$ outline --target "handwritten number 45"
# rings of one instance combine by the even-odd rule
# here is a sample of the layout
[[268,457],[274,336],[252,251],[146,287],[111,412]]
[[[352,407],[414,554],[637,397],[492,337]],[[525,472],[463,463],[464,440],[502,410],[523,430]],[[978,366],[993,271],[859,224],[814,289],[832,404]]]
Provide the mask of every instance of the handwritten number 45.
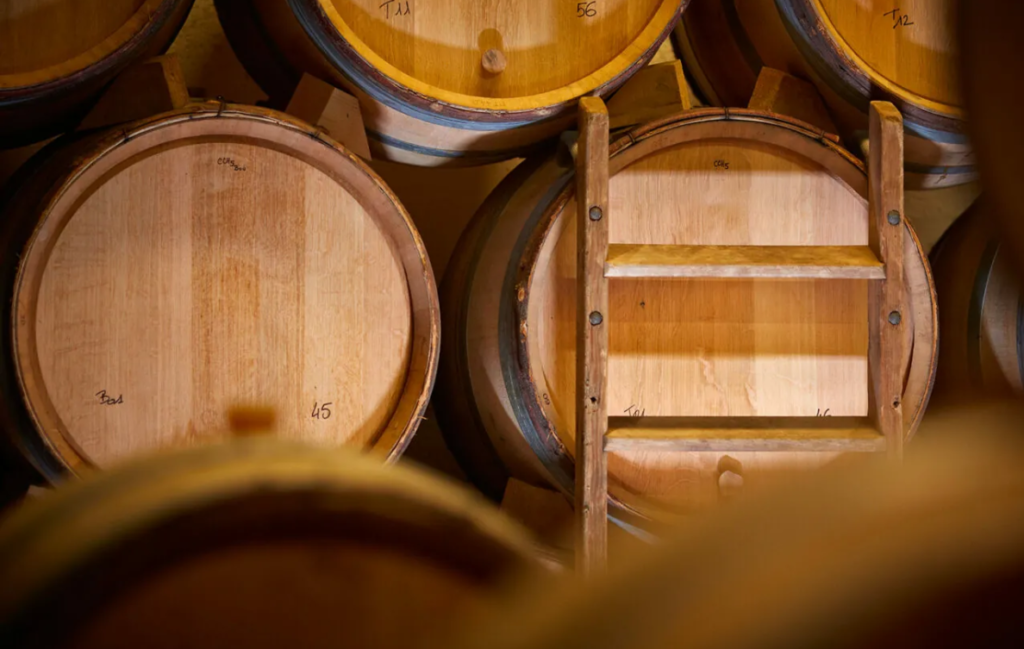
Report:
[[328,402],[321,404],[314,402],[314,405],[311,418],[328,420],[332,414],[330,408],[333,404],[333,402]]
[[577,2],[577,17],[593,17],[597,15],[596,0],[588,2]]

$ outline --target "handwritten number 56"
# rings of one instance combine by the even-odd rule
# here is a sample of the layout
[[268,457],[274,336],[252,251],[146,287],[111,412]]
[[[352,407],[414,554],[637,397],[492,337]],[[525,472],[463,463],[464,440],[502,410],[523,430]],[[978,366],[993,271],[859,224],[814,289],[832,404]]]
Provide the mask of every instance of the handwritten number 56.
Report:
[[577,2],[577,17],[593,17],[597,15],[596,4],[596,0],[588,2]]
[[314,402],[314,406],[312,412],[312,418],[325,420],[330,418],[331,414],[330,406],[332,406],[334,402],[328,402],[321,404]]

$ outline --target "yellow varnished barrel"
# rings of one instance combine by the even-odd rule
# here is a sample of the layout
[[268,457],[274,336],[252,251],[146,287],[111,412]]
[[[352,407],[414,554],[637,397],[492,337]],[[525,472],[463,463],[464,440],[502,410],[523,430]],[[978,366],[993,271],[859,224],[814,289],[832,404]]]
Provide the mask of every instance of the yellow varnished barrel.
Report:
[[6,0],[0,7],[0,147],[25,144],[55,135],[73,127],[110,81],[130,64],[160,53],[168,47],[187,17],[194,0]]
[[221,21],[236,53],[273,102],[286,102],[304,72],[333,83],[358,97],[374,156],[424,166],[479,164],[521,156],[572,126],[578,98],[591,94],[607,96],[643,66],[667,37],[689,0],[608,0],[577,2],[504,2],[409,0],[382,2],[375,0],[216,0]]
[[964,103],[960,88],[955,10],[957,4],[946,0],[912,0],[895,4],[885,0],[693,0],[675,35],[692,80],[710,104],[722,106],[747,106],[761,68],[767,66],[807,79],[816,85],[847,143],[854,151],[866,136],[868,104],[881,98],[893,102],[904,115],[907,185],[924,188],[961,184],[977,178],[974,156],[967,134]]

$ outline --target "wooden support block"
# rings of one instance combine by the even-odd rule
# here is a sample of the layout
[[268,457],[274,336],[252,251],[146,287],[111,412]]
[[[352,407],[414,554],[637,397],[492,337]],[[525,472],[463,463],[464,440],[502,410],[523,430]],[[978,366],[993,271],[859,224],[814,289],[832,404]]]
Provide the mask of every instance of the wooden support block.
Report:
[[902,458],[904,433],[902,409],[904,332],[910,308],[904,303],[904,276],[903,267],[904,235],[903,120],[898,110],[890,102],[872,102],[869,117],[869,244],[884,264],[886,279],[871,286],[869,290],[869,371],[871,382],[871,410],[879,431],[886,437],[888,455],[897,460]]
[[639,71],[619,90],[609,99],[607,107],[610,117],[610,129],[616,129],[631,126],[681,112],[692,108],[680,60],[674,60],[664,63],[647,66]]
[[818,128],[829,134],[830,138],[838,142],[837,129],[818,92],[812,84],[772,68],[763,67],[758,77],[753,94],[747,108],[794,117]]
[[506,487],[501,506],[502,511],[531,530],[546,543],[559,547],[571,541],[570,531],[572,526],[573,514],[572,506],[560,492],[535,486],[511,477]]
[[585,97],[580,100],[577,166],[577,296],[576,449],[575,500],[576,521],[575,538],[577,572],[584,576],[604,571],[607,559],[607,460],[604,450],[604,437],[607,427],[608,293],[604,270],[608,249],[609,116],[605,105],[599,98]]
[[882,263],[867,246],[706,246],[615,244],[610,246],[604,274],[609,278],[755,278],[850,279],[877,280],[885,278]]
[[286,112],[296,117],[321,128],[329,136],[360,157],[369,160],[371,156],[364,124],[357,98],[309,74],[304,74],[287,107]]
[[678,60],[679,58],[674,48],[672,38],[667,38],[662,43],[649,62],[648,66],[654,66]]
[[108,127],[116,124],[134,121],[183,107],[189,103],[189,94],[180,63],[176,55],[170,54],[150,59],[125,69],[112,83],[94,107],[80,124],[77,130],[87,130]]

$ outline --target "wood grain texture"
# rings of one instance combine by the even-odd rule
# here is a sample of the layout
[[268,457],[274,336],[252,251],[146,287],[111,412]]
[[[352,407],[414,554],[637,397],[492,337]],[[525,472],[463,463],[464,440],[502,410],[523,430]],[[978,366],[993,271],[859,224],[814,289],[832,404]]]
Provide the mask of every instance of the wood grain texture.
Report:
[[[777,280],[763,279],[617,279],[609,285],[609,415],[660,417],[809,417],[821,412],[840,417],[868,417],[868,280]],[[513,475],[538,484],[551,483],[571,495],[574,491],[576,325],[576,204],[567,170],[552,158],[522,168],[481,218],[474,235],[461,243],[457,253],[465,288],[446,322],[464,359],[468,428],[445,432],[454,437],[484,436]],[[610,147],[610,244],[618,245],[727,246],[868,246],[867,178],[862,165],[820,132],[785,118],[742,110],[702,109],[636,128]],[[622,521],[719,503],[719,452],[676,453],[645,450],[609,454],[610,513]],[[919,243],[904,220],[907,309],[904,313],[904,435],[912,437],[927,403],[935,368],[936,322],[934,291]],[[833,461],[832,453],[792,452],[735,452],[745,479],[754,484],[794,468],[808,469]]]
[[723,278],[854,279],[884,279],[883,264],[867,246],[702,246],[631,244],[612,244],[610,248],[605,270],[605,277],[628,278]]
[[692,105],[681,63],[677,60],[646,66],[624,84],[606,103],[610,117],[610,128],[613,130],[650,121],[690,109]]
[[909,188],[925,189],[963,184],[977,179],[974,153],[967,138],[963,103],[957,91],[954,3],[945,1],[896,3],[879,0],[778,0],[774,2],[723,2],[719,0],[693,0],[676,35],[692,76],[709,102],[723,106],[745,105],[755,90],[757,76],[766,66],[814,83],[847,146],[854,147],[868,130],[868,103],[877,99],[895,102],[903,114],[907,127],[905,142],[906,179]]
[[869,0],[858,2],[839,0],[814,0],[819,12],[826,19],[834,38],[856,57],[856,61],[879,78],[938,104],[957,106],[962,105],[959,89],[956,35],[956,3],[950,0],[908,0],[895,3],[890,0]]
[[174,55],[165,55],[148,60],[133,66],[122,72],[104,92],[101,98],[79,125],[78,130],[86,130],[110,127],[117,124],[139,120],[158,114],[182,108],[190,101],[189,93],[179,59]]
[[[458,95],[466,96],[462,101],[477,103],[473,98],[514,99],[556,94],[568,99],[567,89],[578,96],[602,84],[651,43],[649,31],[678,8],[677,0],[600,0],[580,6],[567,2],[518,5],[490,0],[405,0],[383,3],[376,0],[318,0],[320,7],[338,32],[350,40],[358,54],[389,76],[416,90],[432,89],[429,93],[446,102]],[[508,64],[497,77],[481,67],[481,56],[489,49],[500,50]],[[498,108],[498,102],[483,102],[478,107]],[[573,54],[567,57],[563,48],[571,42]]]
[[604,443],[608,422],[609,300],[608,282],[604,275],[604,264],[607,257],[610,225],[608,152],[609,122],[607,109],[601,99],[587,97],[580,100],[579,117],[579,151],[576,162],[577,200],[577,240],[582,244],[577,248],[576,354],[576,381],[574,399],[576,403],[576,458],[576,487],[575,496],[576,518],[576,571],[585,577],[605,571],[607,558],[607,494],[608,474]]
[[[687,0],[600,3],[599,13],[614,10],[616,20],[634,25],[647,21],[623,47],[613,50],[587,45],[627,26],[597,16],[578,16],[576,3],[530,4],[528,9],[495,2],[402,0],[402,13],[398,14],[398,1],[374,4],[366,0],[300,0],[289,4],[272,0],[216,0],[225,23],[249,26],[227,32],[246,67],[272,97],[288,94],[302,72],[313,74],[358,97],[375,157],[422,166],[481,164],[523,156],[573,125],[578,98],[588,94],[607,96],[641,68],[667,37]],[[485,51],[500,49],[507,63],[500,75],[487,71],[481,63]],[[576,68],[576,57],[605,61],[588,73]],[[552,84],[554,79],[566,78],[566,69],[575,80]],[[573,44],[574,57],[563,54],[566,43]]]
[[13,317],[17,374],[30,413],[52,453],[72,473],[164,448],[208,442],[223,429],[232,406],[250,404],[272,407],[285,434],[322,446],[354,445],[394,457],[407,443],[427,403],[436,363],[438,332],[436,287],[420,239],[398,201],[364,165],[305,124],[271,111],[214,104],[196,106],[140,123],[99,143],[55,185],[60,190],[22,215],[39,223],[20,261]]
[[872,415],[885,438],[890,457],[902,459],[904,443],[902,405],[904,349],[903,314],[906,310],[904,296],[904,229],[902,225],[904,214],[903,173],[903,120],[898,110],[889,102],[873,102],[870,111],[869,197],[870,221],[870,245],[885,265],[885,280],[871,285],[869,301],[869,359],[872,387]]
[[676,417],[663,418],[649,417],[614,417],[610,420],[605,449],[610,452],[648,450],[663,452],[760,452],[765,451],[786,452],[790,451],[837,452],[877,452],[885,449],[885,439],[871,424],[867,418],[830,417],[712,417],[698,418]]
[[0,4],[0,146],[7,147],[30,143],[72,129],[94,103],[106,85],[131,64],[162,53],[173,39],[192,6],[192,0],[24,0],[11,0]]
[[938,296],[942,335],[940,342],[940,363],[936,379],[936,401],[943,404],[986,398],[1008,397],[1024,392],[1021,369],[1021,350],[1017,344],[1021,327],[1020,282],[1013,267],[1012,252],[1003,243],[990,205],[982,198],[952,225],[933,251],[931,257]]
[[304,74],[288,104],[286,112],[320,128],[333,139],[364,159],[369,160],[371,156],[365,128],[358,100],[353,96],[338,89],[308,74]]
[[791,116],[806,122],[832,135],[838,131],[819,94],[812,84],[780,71],[766,66],[762,67],[747,107],[753,110],[759,110]]
[[54,68],[73,60],[95,55],[95,50],[115,47],[133,34],[128,23],[144,20],[160,0],[6,0],[0,8],[0,87],[13,86],[31,76],[38,82],[44,81]]
[[[24,646],[23,638],[46,639],[49,645],[82,649],[94,647],[334,647],[351,643],[366,647],[403,647],[416,638],[440,639],[460,628],[466,619],[498,607],[508,576],[540,578],[542,571],[526,533],[469,492],[408,466],[385,467],[356,453],[319,449],[273,439],[251,439],[173,454],[107,472],[64,487],[23,508],[0,527],[0,578],[6,586],[0,593],[0,645]],[[74,579],[81,569],[100,571],[102,580]],[[46,620],[24,612],[31,610],[47,610]]]

